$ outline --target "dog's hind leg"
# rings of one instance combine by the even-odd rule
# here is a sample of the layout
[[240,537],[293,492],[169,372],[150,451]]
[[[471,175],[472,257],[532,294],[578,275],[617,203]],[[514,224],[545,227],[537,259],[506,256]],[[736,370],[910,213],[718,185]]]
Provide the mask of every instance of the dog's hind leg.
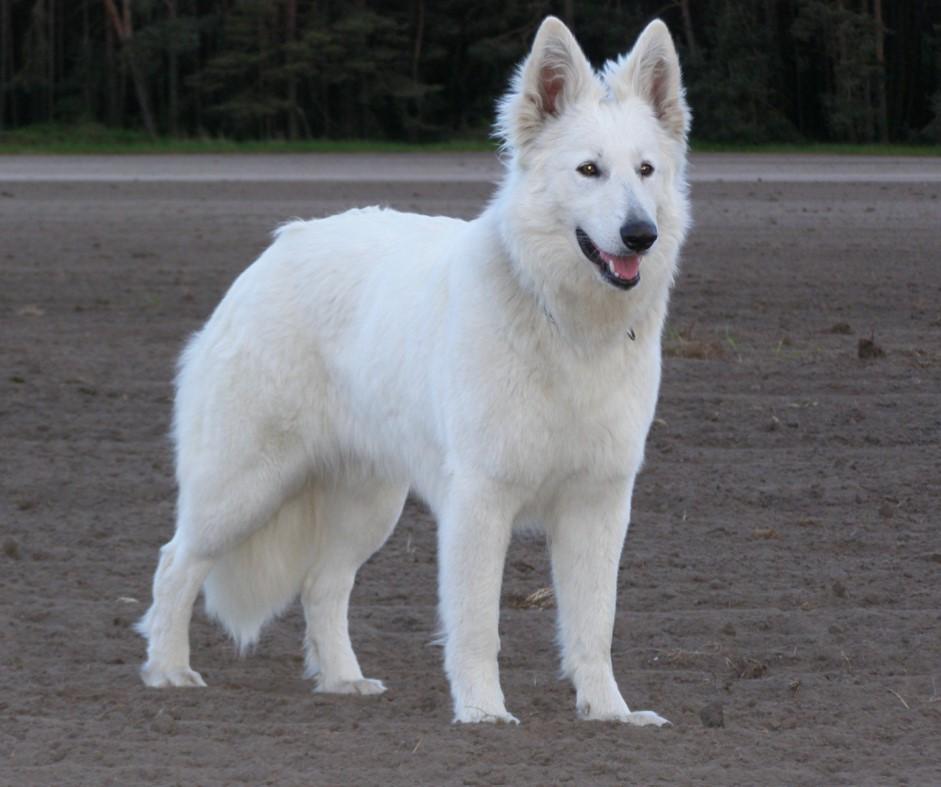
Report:
[[244,464],[240,469],[233,458],[228,465],[222,462],[210,463],[211,472],[182,472],[177,528],[174,537],[162,550],[153,585],[153,604],[135,628],[148,641],[147,659],[140,672],[144,683],[152,687],[205,685],[200,675],[189,667],[190,648],[188,630],[194,604],[203,584],[221,558],[270,522],[289,494],[292,480],[298,473],[296,455],[284,451],[277,464],[271,460],[272,452],[267,452],[268,463]]
[[186,686],[205,686],[202,676],[189,667],[190,651],[188,629],[194,603],[212,564],[211,560],[196,557],[175,538],[163,547],[154,580],[154,603],[136,628],[148,641],[148,658],[141,670],[142,679],[149,687]]
[[314,561],[304,581],[302,599],[307,626],[305,642],[307,676],[316,677],[318,691],[328,693],[378,694],[386,689],[380,681],[364,678],[350,640],[348,629],[348,605],[357,570],[385,542],[400,517],[407,493],[406,486],[367,480],[359,483],[344,483],[320,486],[316,495],[315,526],[317,530]]

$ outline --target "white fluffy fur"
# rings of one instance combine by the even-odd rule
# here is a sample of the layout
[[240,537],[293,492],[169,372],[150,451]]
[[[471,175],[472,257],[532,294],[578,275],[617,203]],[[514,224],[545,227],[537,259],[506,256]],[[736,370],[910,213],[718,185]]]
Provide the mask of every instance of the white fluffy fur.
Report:
[[[255,641],[262,625],[300,594],[307,620],[306,667],[323,691],[376,693],[384,686],[363,676],[348,637],[347,606],[357,568],[389,537],[410,488],[428,501],[439,521],[440,609],[456,721],[511,721],[498,678],[500,584],[506,548],[515,526],[540,524],[548,534],[558,603],[562,670],[574,682],[581,717],[660,725],[664,719],[649,711],[630,712],[615,683],[610,656],[619,558],[630,515],[630,500],[657,398],[660,376],[660,339],[678,252],[688,224],[685,171],[687,117],[675,52],[662,23],[649,26],[630,55],[597,77],[561,21],[546,19],[499,115],[508,152],[507,175],[492,203],[472,222],[371,208],[282,227],[269,249],[237,279],[204,328],[192,338],[181,359],[174,423],[179,495],[177,533],[163,549],[154,581],[154,604],[138,626],[149,642],[142,678],[150,686],[204,685],[189,663],[188,619],[201,586],[209,608],[243,648]],[[655,224],[659,238],[642,260],[640,284],[627,291],[610,286],[580,250],[574,231],[581,227],[602,250],[624,255],[620,227],[638,216]],[[604,175],[591,179],[575,171],[586,159],[597,162]],[[650,178],[639,175],[642,161],[656,167]]]

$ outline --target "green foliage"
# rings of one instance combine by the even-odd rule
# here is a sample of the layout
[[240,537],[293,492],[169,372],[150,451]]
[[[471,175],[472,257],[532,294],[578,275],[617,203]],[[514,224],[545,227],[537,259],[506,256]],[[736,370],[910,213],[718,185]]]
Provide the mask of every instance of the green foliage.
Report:
[[149,104],[157,132],[187,137],[241,140],[353,138],[427,142],[458,136],[485,137],[492,121],[494,104],[529,44],[537,24],[547,13],[566,16],[594,65],[626,51],[646,22],[659,13],[672,29],[680,52],[694,120],[693,139],[727,143],[799,142],[809,140],[858,143],[874,142],[886,128],[893,141],[941,141],[941,6],[918,0],[881,0],[885,23],[881,33],[873,15],[874,0],[634,0],[434,0],[113,0],[120,10],[127,1],[133,12],[132,37],[118,36],[100,0],[0,0],[0,130],[33,124],[94,122],[116,128],[139,130]]
[[941,89],[932,96],[931,104],[933,115],[932,121],[919,131],[917,137],[920,141],[937,144],[941,150]]
[[780,33],[776,28],[776,17],[768,12],[768,6],[756,4],[733,4],[727,0],[716,7],[714,17],[704,28],[702,38],[704,46],[696,55],[689,54],[686,69],[689,100],[694,110],[697,135],[713,141],[759,143],[771,140],[792,141],[799,137],[794,125],[788,120],[785,109],[786,103],[776,76],[781,70],[781,55],[774,42]]
[[[831,138],[855,141],[875,138],[873,106],[870,96],[877,68],[875,49],[876,28],[873,18],[866,12],[854,10],[841,4],[819,0],[801,0],[798,14],[792,26],[792,35],[802,46],[801,65],[825,69],[824,87],[820,94],[821,103],[826,112],[826,126]],[[829,56],[824,61],[815,54],[828,51]]]
[[206,108],[206,118],[219,132],[239,138],[270,136],[274,120],[287,108],[282,83],[283,75],[280,60],[281,53],[277,43],[277,21],[272,5],[264,0],[242,0],[225,16],[218,19],[218,51],[209,58],[204,66],[186,82],[199,93],[200,101]]

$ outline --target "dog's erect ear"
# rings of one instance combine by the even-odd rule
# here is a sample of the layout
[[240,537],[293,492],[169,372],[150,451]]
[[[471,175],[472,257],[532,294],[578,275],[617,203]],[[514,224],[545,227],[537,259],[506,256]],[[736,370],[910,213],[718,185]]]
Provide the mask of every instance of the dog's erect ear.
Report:
[[538,30],[530,53],[518,70],[512,89],[500,103],[497,131],[511,148],[524,148],[535,139],[547,119],[558,116],[578,97],[588,90],[599,88],[590,65],[572,34],[560,20],[550,16],[545,19]]
[[690,113],[685,100],[679,61],[669,30],[660,19],[653,21],[644,29],[630,53],[606,68],[604,76],[606,83],[618,101],[633,96],[641,98],[651,106],[663,127],[675,138],[684,139],[689,129]]

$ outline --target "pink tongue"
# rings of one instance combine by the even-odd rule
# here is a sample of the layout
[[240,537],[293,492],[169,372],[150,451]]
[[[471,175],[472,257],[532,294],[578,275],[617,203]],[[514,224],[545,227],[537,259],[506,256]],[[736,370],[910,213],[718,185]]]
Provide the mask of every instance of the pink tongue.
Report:
[[612,255],[599,249],[599,253],[602,258],[607,264],[610,270],[619,278],[626,280],[630,280],[634,278],[638,275],[640,264],[640,257],[636,255],[628,256],[618,256]]

